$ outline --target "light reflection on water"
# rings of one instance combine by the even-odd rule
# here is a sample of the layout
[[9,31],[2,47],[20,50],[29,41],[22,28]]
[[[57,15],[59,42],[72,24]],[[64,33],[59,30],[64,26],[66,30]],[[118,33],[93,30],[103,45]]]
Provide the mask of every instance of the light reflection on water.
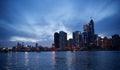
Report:
[[29,53],[27,52],[25,52],[25,65],[27,68],[27,70],[29,70]]
[[52,51],[52,65],[54,69],[56,63],[55,59],[56,55],[55,57],[55,51]]
[[16,52],[4,53],[0,53],[0,70],[119,70],[120,64],[120,51],[85,51],[69,52],[71,51],[65,52],[66,51],[62,52],[57,52],[54,51],[50,52],[38,52],[40,53],[34,52]]

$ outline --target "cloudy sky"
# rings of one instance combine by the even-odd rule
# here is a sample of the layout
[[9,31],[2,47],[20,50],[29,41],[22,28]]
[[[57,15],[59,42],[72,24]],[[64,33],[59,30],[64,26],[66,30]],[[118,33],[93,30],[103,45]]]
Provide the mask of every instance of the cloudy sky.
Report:
[[54,32],[63,31],[67,32],[68,34],[68,38],[72,38],[71,37],[72,32],[78,30],[82,32],[83,30],[83,25],[87,23],[89,23],[90,19],[91,16],[95,23],[95,33],[99,35],[100,36],[109,36],[109,37],[114,34],[120,34],[120,10],[119,5],[120,7],[120,1],[118,0],[0,0],[0,47],[2,47],[8,45],[15,45],[15,43],[19,41],[19,42],[23,41],[26,43],[33,44],[36,42],[37,42],[41,45],[46,46],[51,46],[51,45],[53,42],[53,38]]

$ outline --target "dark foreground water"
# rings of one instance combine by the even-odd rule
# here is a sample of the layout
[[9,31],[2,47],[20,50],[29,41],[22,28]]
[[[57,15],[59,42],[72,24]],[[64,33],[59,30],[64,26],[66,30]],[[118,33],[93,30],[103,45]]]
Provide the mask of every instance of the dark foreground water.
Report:
[[65,52],[38,52],[40,53],[34,52],[18,52],[4,53],[0,53],[0,70],[120,70],[120,51],[82,51],[72,52],[69,51]]

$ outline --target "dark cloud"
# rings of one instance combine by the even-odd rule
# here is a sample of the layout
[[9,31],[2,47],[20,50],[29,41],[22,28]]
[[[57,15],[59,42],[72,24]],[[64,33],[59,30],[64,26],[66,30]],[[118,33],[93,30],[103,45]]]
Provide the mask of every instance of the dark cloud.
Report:
[[95,26],[96,32],[100,34],[101,33],[105,33],[107,35],[105,36],[110,36],[114,34],[120,34],[120,29],[119,31],[120,25],[120,19],[119,21],[120,15],[119,17],[118,13],[115,14],[109,17],[105,18],[101,21],[97,23],[96,24]]
[[[83,25],[89,23],[90,17],[94,17],[93,18],[95,22],[95,32],[99,34],[103,33],[107,35],[106,36],[112,35],[117,33],[120,34],[120,29],[119,31],[120,25],[120,16],[119,14],[120,10],[119,5],[120,7],[120,1],[118,0],[58,0],[60,1],[52,0],[35,0],[37,1],[31,0],[0,0],[0,41],[2,42],[4,41],[8,42],[11,38],[17,36],[15,37],[28,38],[38,40],[42,40],[40,43],[40,44],[45,45],[49,44],[50,46],[50,42],[52,45],[53,39],[53,33],[60,30],[64,30],[72,34],[72,32],[78,30],[82,32],[83,30]],[[0,42],[0,44],[1,46],[2,44]]]

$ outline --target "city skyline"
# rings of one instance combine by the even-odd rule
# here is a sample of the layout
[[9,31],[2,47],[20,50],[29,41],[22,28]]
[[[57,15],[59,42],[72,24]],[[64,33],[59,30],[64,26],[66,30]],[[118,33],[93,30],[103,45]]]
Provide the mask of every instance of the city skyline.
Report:
[[84,24],[83,27],[83,31],[75,31],[72,33],[72,37],[69,39],[67,39],[67,33],[63,31],[59,31],[59,33],[57,32],[54,33],[54,46],[57,48],[74,47],[79,48],[83,47],[87,47],[92,45],[93,47],[93,45],[97,46],[97,40],[98,42],[97,38],[99,37],[96,33],[95,35],[94,23],[93,19],[91,19],[88,24]]
[[52,0],[35,0],[37,1],[29,0],[30,1],[26,0],[27,1],[21,0],[16,1],[14,0],[10,0],[12,1],[6,0],[1,0],[0,3],[0,24],[1,22],[0,29],[1,34],[0,37],[0,47],[4,45],[3,43],[5,42],[5,45],[7,41],[8,42],[7,44],[12,42],[16,42],[15,43],[10,45],[15,45],[16,43],[21,41],[35,44],[36,42],[44,46],[51,46],[51,45],[54,41],[54,32],[63,31],[67,32],[68,34],[68,38],[71,38],[72,36],[72,32],[77,31],[83,31],[83,25],[87,23],[88,23],[91,18],[90,17],[95,21],[95,34],[97,34],[100,36],[107,36],[109,37],[115,34],[119,34],[120,32],[119,27],[120,29],[120,22],[119,18],[120,18],[119,14],[120,10],[119,8],[120,2],[119,0],[97,0],[99,1],[93,0],[73,0],[62,0],[58,1]]

